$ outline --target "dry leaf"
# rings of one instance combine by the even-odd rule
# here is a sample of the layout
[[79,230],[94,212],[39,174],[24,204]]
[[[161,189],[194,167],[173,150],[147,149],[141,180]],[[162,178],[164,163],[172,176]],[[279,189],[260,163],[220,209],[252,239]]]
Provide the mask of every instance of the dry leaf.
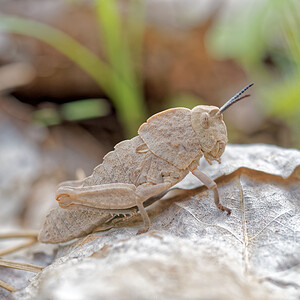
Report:
[[123,227],[92,235],[94,238],[64,246],[59,250],[59,258],[35,277],[27,288],[14,294],[15,299],[67,299],[113,299],[269,299],[300,299],[300,183],[299,179],[300,151],[264,145],[239,146],[227,146],[222,164],[208,167],[202,164],[200,169],[217,180],[221,198],[224,204],[232,209],[232,213],[229,217],[214,206],[212,193],[188,176],[180,184],[181,188],[194,189],[157,203],[148,209],[152,218],[152,230],[146,234],[136,236],[137,228],[134,222],[120,223]]

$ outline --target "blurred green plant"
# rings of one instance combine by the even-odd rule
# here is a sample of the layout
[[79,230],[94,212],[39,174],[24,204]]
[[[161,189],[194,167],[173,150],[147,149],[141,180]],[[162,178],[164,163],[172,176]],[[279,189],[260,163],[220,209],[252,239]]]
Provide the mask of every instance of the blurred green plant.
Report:
[[50,126],[59,124],[65,120],[72,121],[76,121],[104,116],[106,116],[109,112],[109,105],[105,99],[86,99],[65,103],[61,105],[57,108],[56,106],[52,107],[47,107],[41,108],[33,112],[32,118],[37,122],[47,126]]
[[236,6],[237,15],[225,14],[219,18],[208,35],[207,44],[211,52],[220,59],[232,59],[238,62],[248,74],[252,81],[256,83],[257,96],[261,99],[260,103],[266,114],[280,118],[290,125],[294,132],[294,136],[299,137],[295,144],[300,147],[300,37],[300,2],[297,0],[261,0],[259,1],[236,2]]
[[144,23],[144,13],[142,1],[132,0],[128,2],[127,16],[126,21],[120,11],[117,0],[97,0],[95,3],[95,10],[101,32],[101,37],[105,51],[105,59],[100,58],[87,48],[68,35],[61,31],[43,23],[15,16],[1,15],[0,22],[0,31],[4,31],[17,34],[21,34],[36,38],[47,43],[71,59],[96,81],[112,102],[124,127],[125,134],[129,137],[134,136],[138,126],[146,119],[146,112],[140,79],[136,75],[134,61],[139,62],[141,55],[141,49]]
[[173,95],[172,95],[168,98],[165,101],[165,107],[163,108],[167,109],[171,107],[185,107],[191,109],[198,105],[207,105],[207,104],[204,100],[189,93],[178,93]]

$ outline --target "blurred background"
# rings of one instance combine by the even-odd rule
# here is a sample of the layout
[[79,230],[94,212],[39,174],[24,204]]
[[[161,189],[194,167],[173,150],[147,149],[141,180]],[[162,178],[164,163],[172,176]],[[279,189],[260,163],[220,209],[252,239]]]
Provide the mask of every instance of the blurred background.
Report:
[[181,106],[191,108],[200,104],[220,106],[251,81],[255,84],[249,91],[251,97],[230,108],[224,115],[230,143],[265,143],[288,147],[300,148],[300,2],[291,0],[229,0],[149,0],[145,1],[131,0],[124,1],[108,0],[89,1],[79,0],[1,0],[0,5],[0,223],[2,231],[10,228],[40,228],[46,213],[57,204],[54,197],[55,186],[61,181],[91,174],[94,167],[101,162],[103,157],[117,142],[135,135],[139,126],[152,114],[168,108]]

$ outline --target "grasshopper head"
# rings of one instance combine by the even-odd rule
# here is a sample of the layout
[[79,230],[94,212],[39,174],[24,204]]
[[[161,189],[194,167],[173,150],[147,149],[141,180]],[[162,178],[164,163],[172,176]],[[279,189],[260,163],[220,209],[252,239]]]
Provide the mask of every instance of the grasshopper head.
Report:
[[212,159],[220,162],[220,158],[224,151],[227,143],[227,132],[225,123],[224,123],[222,114],[218,114],[220,108],[213,106],[208,106],[200,105],[192,109],[192,127],[199,137],[200,142],[202,151],[206,159],[210,164]]
[[192,118],[191,116],[192,127],[199,137],[202,151],[207,161],[211,164],[211,161],[214,160],[221,162],[220,158],[224,151],[227,143],[227,133],[226,126],[223,120],[223,112],[233,104],[249,96],[247,95],[240,97],[241,94],[254,84],[250,84],[247,86],[238,93],[224,104],[220,109],[218,107],[201,105],[197,106],[192,109]]

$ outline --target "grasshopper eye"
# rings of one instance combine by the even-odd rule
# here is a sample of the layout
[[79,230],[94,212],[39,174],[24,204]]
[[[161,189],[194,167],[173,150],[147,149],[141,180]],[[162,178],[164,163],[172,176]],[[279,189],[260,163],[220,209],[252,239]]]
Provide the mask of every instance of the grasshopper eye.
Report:
[[200,118],[200,122],[201,126],[205,129],[209,128],[209,114],[205,112],[201,114]]

